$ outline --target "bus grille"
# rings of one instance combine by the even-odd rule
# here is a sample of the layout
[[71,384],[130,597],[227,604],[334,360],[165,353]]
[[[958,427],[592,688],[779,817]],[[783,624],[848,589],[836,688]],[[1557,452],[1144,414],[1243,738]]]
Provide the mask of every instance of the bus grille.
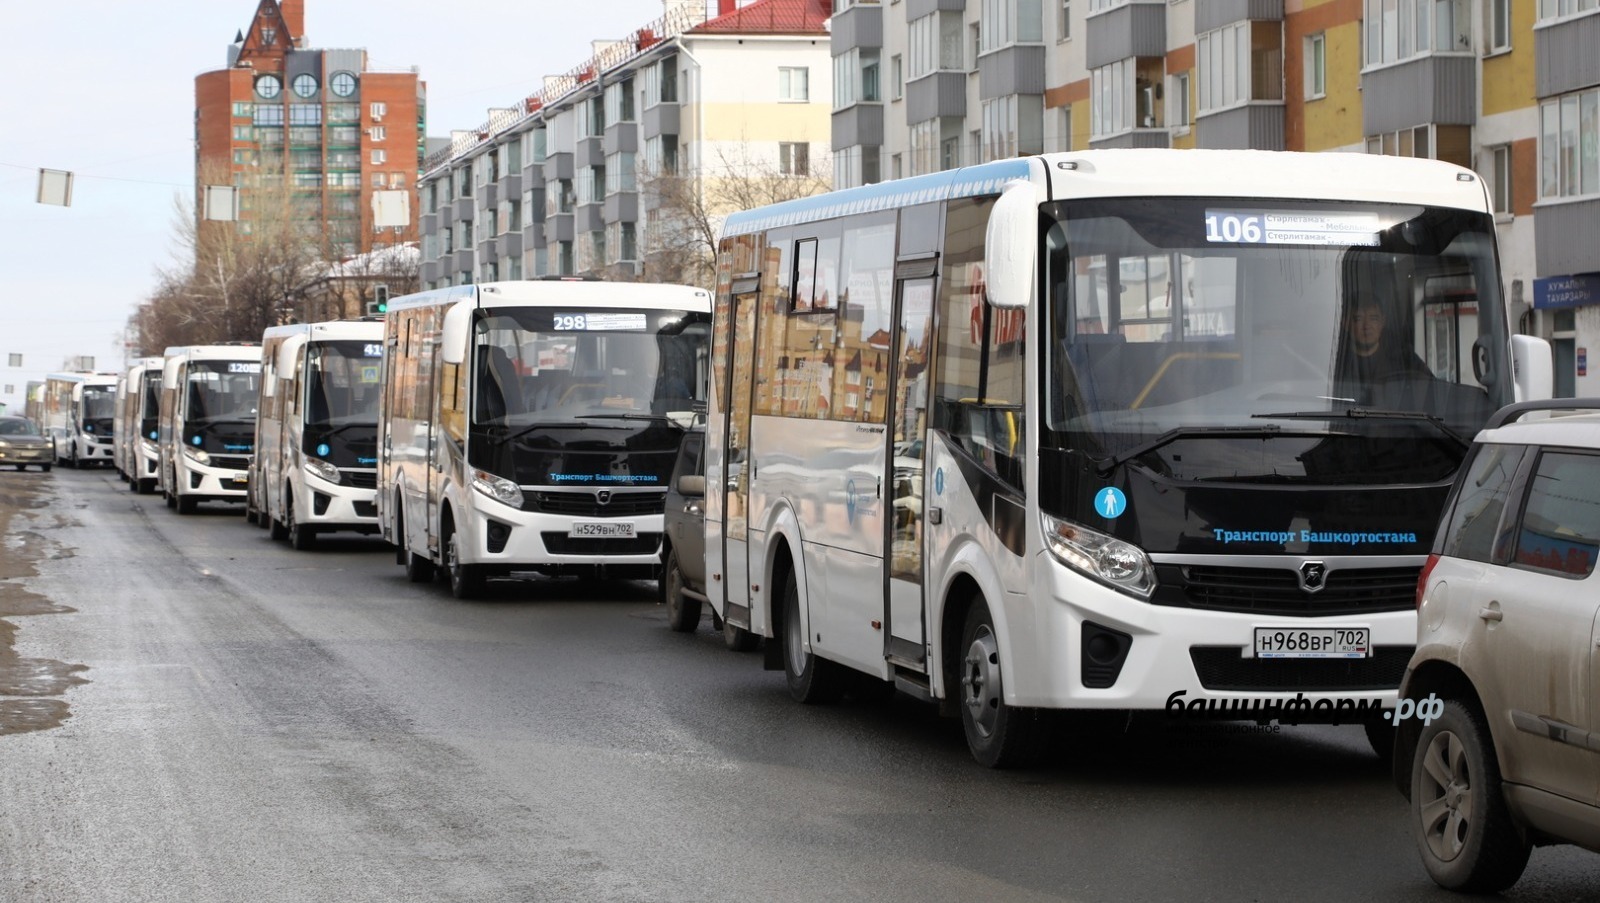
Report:
[[546,550],[553,554],[574,555],[655,555],[660,547],[660,533],[641,533],[631,538],[593,538],[571,537],[562,532],[548,531],[541,534]]
[[600,504],[593,492],[524,492],[523,510],[582,517],[617,517],[659,514],[664,512],[665,492],[616,492],[611,495],[607,504]]
[[1196,646],[1190,648],[1191,659],[1201,685],[1208,690],[1324,691],[1392,690],[1398,687],[1414,650],[1413,646],[1376,646],[1372,657],[1361,659],[1276,659],[1242,658],[1239,646]]
[[375,471],[365,471],[341,470],[341,482],[354,488],[369,489],[377,488],[377,475]]
[[1419,567],[1361,568],[1330,569],[1323,590],[1311,594],[1301,589],[1297,572],[1289,568],[1255,568],[1205,565],[1157,565],[1158,587],[1150,600],[1156,604],[1219,611],[1296,616],[1329,616],[1406,610],[1414,608]]

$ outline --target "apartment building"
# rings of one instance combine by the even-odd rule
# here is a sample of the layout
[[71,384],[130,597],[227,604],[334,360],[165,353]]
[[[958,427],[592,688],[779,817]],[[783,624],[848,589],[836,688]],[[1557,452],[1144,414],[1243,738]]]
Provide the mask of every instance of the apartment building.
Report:
[[828,0],[719,0],[711,11],[701,0],[664,0],[662,16],[620,40],[594,41],[592,56],[565,74],[545,78],[540,90],[511,107],[494,110],[479,128],[453,131],[451,146],[427,158],[420,183],[422,284],[429,287],[560,274],[685,279],[683,267],[648,265],[681,244],[684,254],[695,255],[693,217],[698,214],[717,216],[718,181],[758,176],[815,185],[816,167],[826,167],[830,127]]
[[1519,311],[1521,330],[1552,339],[1560,395],[1600,394],[1600,376],[1587,368],[1587,348],[1600,345],[1600,147],[1600,0],[833,0],[833,179],[842,188],[1021,154],[1111,147],[1244,148],[1381,153],[1431,157],[1470,167],[1483,175],[1497,212],[1507,291]]
[[[311,49],[304,34],[305,0],[262,0],[228,51],[228,67],[200,74],[195,81],[195,116],[197,215],[202,211],[201,185],[230,183],[239,189],[238,229],[249,233],[256,215],[267,204],[291,204],[295,220],[303,220],[326,238],[329,257],[349,257],[380,246],[415,240],[416,209],[411,202],[425,150],[425,85],[415,70],[383,71],[369,67],[365,49]],[[379,228],[374,212],[374,196],[382,193],[386,201],[405,205],[406,226]]]

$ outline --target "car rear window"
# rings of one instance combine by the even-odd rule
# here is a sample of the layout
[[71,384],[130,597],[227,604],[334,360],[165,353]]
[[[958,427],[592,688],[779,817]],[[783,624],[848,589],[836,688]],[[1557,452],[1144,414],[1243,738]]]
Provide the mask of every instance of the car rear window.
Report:
[[1600,456],[1576,452],[1547,451],[1540,455],[1516,533],[1516,549],[1512,560],[1519,566],[1576,577],[1586,577],[1593,571],[1600,548]]
[[1495,545],[1496,534],[1515,475],[1525,450],[1524,446],[1488,444],[1476,448],[1459,486],[1441,542],[1440,553],[1452,557],[1487,562],[1491,561]]

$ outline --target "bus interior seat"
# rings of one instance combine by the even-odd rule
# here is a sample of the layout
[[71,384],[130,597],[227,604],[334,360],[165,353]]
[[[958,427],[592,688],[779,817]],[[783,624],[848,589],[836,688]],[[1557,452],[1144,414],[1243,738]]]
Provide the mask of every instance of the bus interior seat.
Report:
[[478,357],[479,364],[477,409],[479,416],[487,420],[496,420],[511,414],[524,412],[524,408],[520,380],[517,375],[515,365],[506,351],[496,346],[481,347]]

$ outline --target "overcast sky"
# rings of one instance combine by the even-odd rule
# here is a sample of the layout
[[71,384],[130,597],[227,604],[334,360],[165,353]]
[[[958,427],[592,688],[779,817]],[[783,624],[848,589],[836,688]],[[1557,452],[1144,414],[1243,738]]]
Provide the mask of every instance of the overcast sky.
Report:
[[[132,310],[153,289],[156,268],[174,266],[173,198],[192,196],[194,77],[224,66],[233,36],[250,21],[258,0],[73,0],[52,4],[0,0],[0,33],[9,39],[0,59],[0,262],[6,278],[0,297],[0,402],[20,414],[25,381],[60,368],[68,356],[93,355],[98,369],[113,370],[123,362],[122,331]],[[489,107],[509,106],[538,89],[543,75],[563,73],[589,58],[591,40],[620,38],[661,16],[662,0],[451,0],[384,0],[305,0],[309,48],[366,48],[370,66],[388,69],[418,67],[428,89],[427,134],[441,136],[485,122]],[[42,167],[76,172],[71,207],[36,204],[37,170]],[[24,354],[23,368],[9,367],[12,354]]]

